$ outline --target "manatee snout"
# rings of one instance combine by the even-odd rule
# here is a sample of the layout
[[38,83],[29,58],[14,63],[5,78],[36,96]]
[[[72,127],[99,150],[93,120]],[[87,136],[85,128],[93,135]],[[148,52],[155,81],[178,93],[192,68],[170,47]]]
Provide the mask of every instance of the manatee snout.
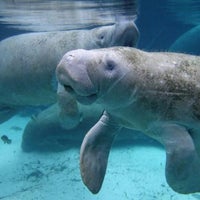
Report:
[[79,49],[79,50],[69,52],[65,54],[58,65],[56,69],[56,75],[58,80],[61,85],[63,85],[66,90],[70,93],[72,93],[79,96],[83,96],[83,97],[92,95],[96,93],[97,92],[91,80],[87,70],[87,65],[83,61],[83,57],[86,56],[86,50]]
[[65,54],[59,63],[56,69],[56,75],[57,79],[62,86],[67,87],[69,86],[70,87],[72,80],[70,80],[69,64],[70,65],[71,65],[70,63],[70,59],[73,59],[73,57],[74,56]]

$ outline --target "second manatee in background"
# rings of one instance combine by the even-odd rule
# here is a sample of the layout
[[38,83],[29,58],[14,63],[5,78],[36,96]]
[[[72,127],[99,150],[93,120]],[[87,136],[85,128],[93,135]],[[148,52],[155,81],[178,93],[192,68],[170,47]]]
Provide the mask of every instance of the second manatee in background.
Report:
[[[77,130],[82,130],[79,126],[80,121],[84,119],[84,127],[88,127],[90,124],[87,119],[94,120],[98,118],[101,114],[102,110],[101,108],[95,108],[95,111],[91,112],[88,112],[88,108],[84,107],[80,107],[72,97],[68,96],[63,106],[62,102],[60,102],[62,108],[61,110],[65,110],[64,117],[62,114],[60,115],[60,109],[58,105],[54,105],[50,108],[31,120],[26,127],[23,135],[22,146],[23,151],[30,151],[35,150],[46,149],[45,145],[46,146],[51,147],[51,144],[56,145],[57,140],[59,137],[59,141],[57,144],[58,149],[64,148],[62,144],[62,139],[71,138],[70,134],[72,134],[75,132],[81,132]],[[139,33],[134,21],[120,21],[114,25],[97,28],[92,30],[71,32],[69,35],[74,35],[68,40],[69,44],[68,52],[71,47],[75,48],[84,48],[88,49],[95,48],[96,45],[99,48],[103,47],[116,46],[136,46],[139,37]],[[35,88],[35,92],[28,86],[30,92],[35,95],[28,95],[34,103],[39,102],[33,97],[38,95],[38,99],[42,98],[41,100],[46,103],[52,103],[55,101],[56,95],[54,91],[51,87],[52,80],[54,80],[54,71],[56,66],[56,62],[54,61],[55,66],[52,66],[50,73],[46,67],[46,71],[38,77],[39,78],[34,77],[34,81],[42,79],[42,75],[45,82],[45,84],[41,84],[39,81],[36,83],[31,82],[35,87],[37,84],[37,88]],[[58,51],[61,53],[59,45],[64,46],[63,44],[57,42],[58,47],[54,43],[55,48],[55,52]],[[80,138],[78,135],[77,139],[81,141],[82,139],[83,133],[80,133]],[[41,60],[46,60],[49,56],[43,54],[44,58]],[[61,90],[59,94],[61,100],[63,95]],[[53,49],[50,49],[51,55],[54,54]],[[44,48],[48,51],[50,48]],[[46,91],[46,93],[41,91],[42,90]],[[65,42],[66,46],[68,44]],[[26,94],[26,89],[24,94]],[[46,52],[45,54],[50,53]],[[56,57],[60,57],[60,55]],[[54,138],[51,136],[55,136]],[[64,130],[69,129],[71,130]]]

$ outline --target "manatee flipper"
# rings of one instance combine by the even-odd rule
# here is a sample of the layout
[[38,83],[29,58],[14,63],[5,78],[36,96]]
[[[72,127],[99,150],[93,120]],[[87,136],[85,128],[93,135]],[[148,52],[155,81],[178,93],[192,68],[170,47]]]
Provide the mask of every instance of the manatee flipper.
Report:
[[191,136],[186,128],[175,124],[171,124],[164,127],[162,133],[162,142],[166,149],[166,178],[169,185],[177,192],[185,194],[189,193],[200,192],[200,159],[196,151],[195,146],[193,140]]
[[82,114],[79,109],[76,99],[69,93],[64,89],[64,87],[59,84],[58,85],[57,95],[59,110],[59,120],[62,127],[66,129],[71,129],[77,126],[79,126],[78,125],[82,119]]
[[95,194],[98,193],[102,185],[106,170],[108,158],[110,150],[111,147],[116,134],[120,129],[121,128],[111,120],[109,115],[108,115],[105,111],[103,115],[100,119],[89,131],[86,135],[84,139],[81,147],[80,156],[80,167],[82,179],[84,183],[88,188],[91,192]]

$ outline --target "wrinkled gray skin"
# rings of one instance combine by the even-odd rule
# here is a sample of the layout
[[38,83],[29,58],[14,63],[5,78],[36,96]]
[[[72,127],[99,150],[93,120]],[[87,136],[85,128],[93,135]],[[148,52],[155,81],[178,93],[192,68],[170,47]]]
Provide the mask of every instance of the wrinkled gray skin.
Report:
[[56,102],[56,87],[57,87],[55,75],[55,69],[59,61],[66,52],[75,49],[81,48],[90,49],[122,45],[125,46],[135,46],[138,39],[138,31],[133,21],[123,21],[114,25],[97,28],[90,30],[84,30],[66,31],[54,32],[34,33],[24,34],[8,38],[0,42],[0,95],[0,123],[4,122],[15,114],[20,107],[28,106],[49,105]]
[[166,150],[166,178],[169,185],[177,192],[186,194],[200,191],[200,105],[199,101],[200,97],[200,57],[183,54],[167,53],[149,53],[132,48],[120,47],[95,50],[77,50],[66,53],[57,68],[57,77],[61,85],[77,99],[81,104],[99,104],[105,109],[104,113],[98,122],[89,130],[84,139],[81,147],[80,164],[82,179],[91,192],[96,193],[100,190],[105,174],[109,152],[113,141],[116,135],[122,127],[126,127],[139,130],[163,144]]

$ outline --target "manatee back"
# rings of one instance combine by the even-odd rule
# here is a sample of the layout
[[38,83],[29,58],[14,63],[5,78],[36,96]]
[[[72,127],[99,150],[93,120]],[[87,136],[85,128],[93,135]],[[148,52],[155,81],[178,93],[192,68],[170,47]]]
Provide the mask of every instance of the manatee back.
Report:
[[0,54],[3,55],[0,59],[0,90],[2,95],[0,101],[0,102],[4,103],[18,104],[22,105],[26,104],[31,105],[45,104],[45,105],[56,101],[55,94],[56,93],[52,85],[55,80],[55,69],[60,59],[65,52],[78,46],[78,32],[74,31],[70,31],[66,32],[60,32],[38,33],[23,34],[21,35],[11,37],[0,42]]
[[171,53],[165,52],[145,52],[132,48],[121,48],[116,51],[120,52],[117,54],[124,57],[127,64],[123,66],[130,68],[129,78],[132,82],[132,84],[135,89],[136,93],[134,96],[137,96],[138,107],[143,103],[143,109],[149,110],[166,120],[183,120],[187,121],[192,119],[199,120],[200,118],[200,105],[199,101],[200,97],[200,57],[186,54]]

